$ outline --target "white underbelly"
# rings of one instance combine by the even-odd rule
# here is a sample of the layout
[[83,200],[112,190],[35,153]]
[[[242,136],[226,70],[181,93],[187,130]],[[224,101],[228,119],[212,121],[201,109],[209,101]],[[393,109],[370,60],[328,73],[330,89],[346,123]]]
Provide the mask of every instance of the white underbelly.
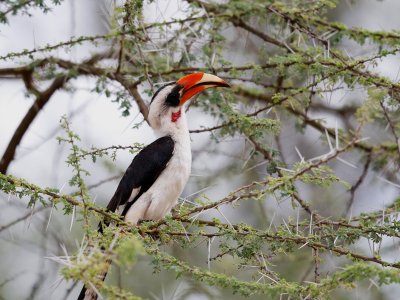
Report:
[[172,208],[176,203],[186,184],[189,178],[191,170],[191,150],[186,147],[180,147],[179,144],[175,146],[174,154],[164,170],[159,176],[152,186],[144,193],[139,198],[131,207],[126,215],[125,220],[136,225],[139,220],[158,220],[164,217]]

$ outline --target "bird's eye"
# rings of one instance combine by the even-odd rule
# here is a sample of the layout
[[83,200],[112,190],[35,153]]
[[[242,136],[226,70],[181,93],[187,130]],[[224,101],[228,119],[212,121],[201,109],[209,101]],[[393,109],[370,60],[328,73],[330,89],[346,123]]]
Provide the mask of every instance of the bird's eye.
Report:
[[151,100],[150,105],[153,101],[158,95],[162,90],[171,85],[175,84],[175,82],[170,82],[160,87],[154,94]]
[[172,106],[175,107],[179,105],[180,101],[180,91],[182,87],[178,85],[174,87],[168,95],[165,102],[168,106]]

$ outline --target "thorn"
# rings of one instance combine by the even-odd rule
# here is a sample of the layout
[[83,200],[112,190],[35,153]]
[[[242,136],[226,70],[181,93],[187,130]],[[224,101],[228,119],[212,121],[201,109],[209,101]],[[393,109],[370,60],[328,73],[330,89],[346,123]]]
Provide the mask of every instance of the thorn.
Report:
[[325,132],[329,147],[330,150],[333,151],[333,147],[331,143],[330,137],[326,128],[325,127]]
[[338,123],[336,119],[335,128],[335,135],[336,149],[339,149],[339,143],[338,128]]
[[377,176],[378,180],[379,178],[380,180],[385,182],[395,187],[400,188],[400,185],[390,181],[385,178],[381,177],[382,176]]
[[112,250],[114,247],[117,241],[120,231],[121,230],[117,230],[117,231],[114,235],[112,242],[111,242],[109,247],[109,251],[113,251]]
[[188,241],[189,243],[190,241],[190,239],[184,226],[182,222],[180,222],[181,225],[185,233],[185,236]]
[[285,168],[279,167],[275,167],[280,170],[285,171],[292,173],[296,173],[294,172],[296,171]]
[[54,201],[52,204],[52,208],[51,208],[48,221],[46,227],[45,231],[46,231],[47,233],[48,229],[52,216],[53,210],[55,206],[55,205]]
[[62,249],[69,264],[71,265],[71,262],[69,257],[68,252],[66,248],[65,244],[62,244],[60,245]]
[[267,231],[270,231],[272,225],[276,214],[276,212],[274,212],[269,226]]
[[268,161],[264,161],[262,162],[261,162],[251,167],[250,167],[245,170],[244,169],[242,173],[247,172],[260,166],[266,164],[270,162]]
[[68,182],[64,182],[64,183],[61,187],[59,191],[59,194],[61,194],[62,190],[63,190],[67,183]]
[[292,233],[290,229],[284,219],[283,217],[282,220],[283,221],[286,228],[288,229],[289,233],[291,233],[292,235]]
[[333,245],[336,246],[336,243],[339,237],[337,235],[336,238],[334,240]]
[[[217,185],[218,184],[214,184],[210,185],[202,189],[200,189],[200,190],[186,196],[186,198],[189,198],[200,193],[209,189]],[[196,204],[197,206],[200,204]]]
[[334,151],[335,150],[331,151],[326,154],[321,155],[313,158],[309,159],[309,162],[313,162],[313,161],[326,159],[328,156],[334,152]]
[[[258,283],[262,280],[261,279],[265,278],[264,277],[263,273],[262,276],[255,282]],[[257,271],[260,273],[262,272]]]
[[32,208],[31,209],[31,213],[28,220],[28,224],[27,228],[29,229],[31,224],[33,213],[34,215],[34,210],[36,203],[34,203]]
[[203,210],[201,211],[195,215],[194,215],[188,219],[192,220],[191,223],[192,225],[200,215],[206,211]]
[[381,288],[379,286],[374,280],[370,279],[368,280],[372,283],[371,284],[368,289],[370,289],[372,286],[373,284],[377,289]]
[[304,158],[298,149],[296,145],[295,148],[295,149],[298,155],[301,160],[301,162],[304,162],[305,161]]
[[73,208],[73,210],[71,220],[70,227],[70,231],[72,231],[72,228],[75,215],[76,207],[75,205]]
[[218,206],[216,209],[223,217],[225,219],[235,232],[236,232],[235,228],[234,227],[231,223],[226,217],[219,209]]
[[349,166],[356,169],[359,168],[353,164],[352,164],[349,162],[339,157],[336,157],[336,159]]
[[358,143],[362,141],[368,140],[371,138],[369,137],[363,137],[365,138],[358,139],[354,142],[357,143]]
[[299,249],[301,249],[306,246],[309,242],[308,240],[307,242],[298,248]]
[[60,284],[61,284],[64,279],[63,277],[59,276],[60,277],[56,279],[50,286],[50,288],[55,290],[56,289],[57,289]]

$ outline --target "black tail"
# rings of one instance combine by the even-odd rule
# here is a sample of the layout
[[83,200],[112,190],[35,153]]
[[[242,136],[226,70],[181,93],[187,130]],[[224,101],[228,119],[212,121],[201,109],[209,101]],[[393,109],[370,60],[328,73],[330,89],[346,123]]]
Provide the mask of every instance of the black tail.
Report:
[[[91,288],[87,289],[85,285],[84,285],[77,299],[78,300],[97,300],[98,296],[96,291]],[[106,277],[108,271],[106,271],[99,275],[98,274],[98,279],[100,279],[102,281],[104,281]],[[108,261],[107,261],[109,266],[111,265],[112,261],[110,260]]]
[[[87,289],[85,285],[83,285],[82,289],[77,299],[78,300],[96,300],[98,297],[97,292],[91,288]],[[108,271],[108,270],[104,272],[98,275],[97,274],[97,279],[104,281],[107,275]],[[103,226],[101,222],[100,221],[98,231],[101,233],[103,233]],[[111,265],[112,261],[108,259],[107,264],[108,262],[108,267]],[[106,249],[102,247],[101,250],[103,251]]]
[[[98,297],[97,293],[91,288],[87,289],[85,285],[84,285],[77,299],[78,300],[96,300]],[[120,201],[120,197],[116,192],[108,204],[107,209],[108,211],[115,212],[117,209],[119,205]],[[103,232],[103,226],[108,226],[110,222],[108,221],[110,220],[105,220],[104,223],[100,222],[98,226],[98,232],[102,234]],[[99,280],[104,281],[106,277],[108,271],[105,271],[105,272],[97,276]],[[110,266],[112,262],[110,259],[108,262]],[[104,249],[102,248],[102,250],[106,250]]]
[[[122,189],[118,188],[107,206],[107,210],[111,212],[115,212],[119,206],[125,204],[124,209],[120,217],[124,217],[132,205],[147,189],[141,189],[139,193],[135,197],[131,202],[127,202],[129,195],[121,193]],[[87,289],[84,285],[79,296],[76,300],[95,300],[98,298],[96,292],[91,288]],[[108,226],[111,222],[108,220],[104,220],[104,223],[100,222],[98,228],[98,232],[102,234],[103,232],[103,226]],[[104,282],[107,272],[107,271],[97,277]],[[112,261],[110,259],[107,264],[111,265]]]
[[87,290],[85,286],[84,285],[77,299],[78,300],[84,300],[86,291]]

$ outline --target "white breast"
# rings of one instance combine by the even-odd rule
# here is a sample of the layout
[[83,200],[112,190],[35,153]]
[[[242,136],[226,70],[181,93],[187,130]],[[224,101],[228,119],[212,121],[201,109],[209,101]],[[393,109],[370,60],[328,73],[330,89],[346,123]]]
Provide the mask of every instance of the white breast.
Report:
[[163,172],[159,176],[152,186],[131,206],[125,218],[126,221],[136,224],[140,220],[158,220],[162,218],[168,213],[177,202],[178,198],[182,192],[189,178],[191,170],[191,150],[189,133],[187,129],[185,116],[182,114],[183,118],[177,122],[176,129],[172,132],[171,136],[175,142],[173,155]]

